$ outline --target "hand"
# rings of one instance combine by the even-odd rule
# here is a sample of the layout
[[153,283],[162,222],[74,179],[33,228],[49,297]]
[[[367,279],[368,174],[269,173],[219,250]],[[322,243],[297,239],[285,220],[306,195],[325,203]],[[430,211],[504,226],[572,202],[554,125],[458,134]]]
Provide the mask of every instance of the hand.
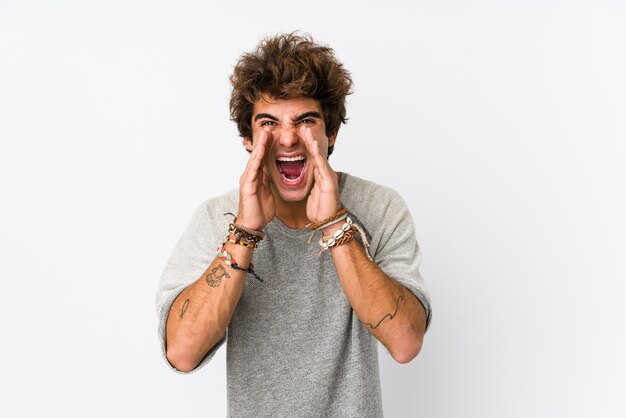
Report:
[[308,198],[306,209],[308,219],[312,222],[318,222],[335,214],[341,209],[341,203],[340,199],[337,173],[332,170],[328,162],[326,155],[321,152],[318,141],[314,138],[310,128],[302,126],[300,135],[304,140],[306,146],[311,157],[314,173],[314,184]]
[[239,199],[239,205],[237,219],[237,223],[255,230],[261,230],[275,217],[275,202],[274,197],[271,191],[269,179],[263,171],[266,150],[270,141],[270,134],[263,129],[254,141],[253,146],[254,147],[244,172],[240,178]]

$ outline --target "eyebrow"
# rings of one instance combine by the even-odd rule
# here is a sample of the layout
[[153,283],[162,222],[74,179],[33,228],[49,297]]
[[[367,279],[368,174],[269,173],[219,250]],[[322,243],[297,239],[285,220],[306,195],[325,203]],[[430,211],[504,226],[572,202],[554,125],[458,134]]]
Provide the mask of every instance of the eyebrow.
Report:
[[306,118],[311,117],[322,119],[321,114],[318,112],[314,111],[310,111],[302,114],[293,119],[294,122],[299,121]]
[[[309,117],[313,117],[315,118],[322,119],[322,117],[320,113],[316,111],[309,111],[297,116],[297,117],[291,120],[294,122],[299,121]],[[260,113],[256,115],[255,114],[254,121],[265,118],[265,119],[269,119],[275,121],[279,121],[279,119],[272,115],[267,113]]]
[[270,114],[266,113],[259,113],[254,117],[254,121],[256,121],[263,118],[272,119],[270,120],[278,121],[278,118]]

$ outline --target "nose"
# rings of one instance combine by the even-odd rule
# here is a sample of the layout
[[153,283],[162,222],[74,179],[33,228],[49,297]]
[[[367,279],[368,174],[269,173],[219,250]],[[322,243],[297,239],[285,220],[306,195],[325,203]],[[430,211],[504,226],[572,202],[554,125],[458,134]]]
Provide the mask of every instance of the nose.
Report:
[[280,128],[279,133],[279,142],[282,146],[286,148],[290,148],[294,146],[299,142],[298,131],[294,125],[290,124],[289,125],[285,125]]

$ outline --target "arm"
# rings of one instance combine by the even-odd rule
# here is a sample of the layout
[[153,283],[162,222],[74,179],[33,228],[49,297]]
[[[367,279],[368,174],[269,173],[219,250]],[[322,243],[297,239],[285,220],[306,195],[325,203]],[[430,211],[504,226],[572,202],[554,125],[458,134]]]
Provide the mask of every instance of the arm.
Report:
[[[426,314],[424,308],[414,294],[397,281],[389,277],[372,261],[368,259],[363,248],[355,239],[345,244],[331,249],[332,255],[342,287],[356,315],[364,325],[389,351],[397,362],[406,363],[412,360],[420,351],[426,326]],[[315,183],[307,202],[307,216],[313,223],[339,212],[341,205],[338,188],[338,176],[330,167],[327,159],[320,151],[318,142],[309,130],[305,130],[302,135],[314,161]],[[324,235],[329,236],[342,227],[342,222],[323,229]]]
[[[423,307],[414,294],[397,281],[389,277],[372,261],[368,259],[363,248],[355,239],[348,243],[331,249],[332,255],[342,287],[356,315],[363,324],[388,350],[396,361],[400,363],[407,363],[417,356],[421,348],[426,324],[426,315]],[[323,233],[330,236],[337,228],[330,228]]]
[[[248,272],[233,269],[224,263],[222,259],[216,258],[200,278],[182,291],[175,300],[170,309],[166,327],[166,353],[168,361],[179,371],[188,372],[196,368],[199,363],[214,345],[223,337],[243,290],[243,285]],[[241,266],[249,266],[252,255],[252,249],[228,243],[224,247]]]
[[[195,369],[208,352],[224,335],[243,291],[243,286],[248,272],[234,269],[217,256],[200,278],[183,290],[176,298],[170,308],[166,324],[166,355],[168,360],[177,370],[186,372]],[[261,171],[266,147],[269,138],[266,132],[262,132],[257,139],[246,168],[240,179],[240,190],[238,216],[238,223],[255,230],[260,230],[274,217],[275,205],[267,176]],[[254,249],[226,242],[225,249],[241,267],[249,267]]]

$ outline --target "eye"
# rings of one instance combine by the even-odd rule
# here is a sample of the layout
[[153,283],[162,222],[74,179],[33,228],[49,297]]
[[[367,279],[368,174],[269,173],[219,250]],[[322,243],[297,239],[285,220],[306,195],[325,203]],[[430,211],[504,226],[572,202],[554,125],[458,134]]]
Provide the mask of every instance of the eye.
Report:
[[275,126],[276,124],[276,122],[271,120],[266,120],[262,122],[261,121],[261,126]]
[[302,120],[298,123],[303,124],[314,124],[316,123],[315,119],[309,118],[307,118]]

